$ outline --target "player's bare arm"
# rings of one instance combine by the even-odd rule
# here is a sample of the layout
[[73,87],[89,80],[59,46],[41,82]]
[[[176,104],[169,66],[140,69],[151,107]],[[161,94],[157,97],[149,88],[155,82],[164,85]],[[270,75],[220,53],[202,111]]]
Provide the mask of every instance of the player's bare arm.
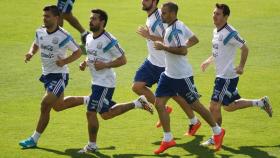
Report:
[[126,64],[127,60],[126,62],[126,58],[125,55],[122,55],[122,56],[112,61],[107,63],[100,61],[95,61],[94,65],[96,70],[99,71],[97,70],[101,70],[107,68],[114,68],[119,67]]
[[187,48],[186,46],[174,47],[169,47],[163,44],[162,42],[156,41],[154,44],[154,48],[158,50],[163,50],[173,54],[180,55],[186,55],[187,53]]
[[79,59],[82,53],[82,50],[79,48],[78,50],[74,52],[68,57],[64,59],[61,59],[59,56],[58,59],[56,62],[57,65],[61,67],[63,67],[63,66],[72,62],[78,59],[78,57]]
[[144,38],[154,41],[163,41],[163,38],[158,36],[151,35],[149,31],[147,26],[140,26],[137,31],[138,34]]
[[236,73],[241,75],[242,73],[243,75],[245,65],[246,63],[249,51],[248,47],[247,47],[245,43],[241,48],[241,57],[239,65],[235,68]]
[[188,40],[186,44],[187,48],[189,48],[197,44],[198,42],[199,44],[199,40],[195,35],[193,36]]
[[202,63],[200,66],[201,70],[204,72],[209,65],[213,62],[214,58],[212,55],[203,62]]
[[33,43],[29,51],[25,56],[25,62],[26,64],[29,60],[30,62],[30,60],[33,56],[34,55],[36,54],[39,48],[34,42]]

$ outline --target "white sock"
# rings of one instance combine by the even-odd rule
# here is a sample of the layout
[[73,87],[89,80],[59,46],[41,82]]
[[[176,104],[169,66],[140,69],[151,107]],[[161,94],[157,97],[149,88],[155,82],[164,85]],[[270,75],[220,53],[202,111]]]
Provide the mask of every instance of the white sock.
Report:
[[95,148],[97,146],[96,143],[97,142],[90,142],[87,144],[91,147]]
[[262,100],[252,100],[252,104],[253,106],[262,107],[264,106],[264,104]]
[[198,123],[198,120],[196,116],[194,116],[191,120],[190,118],[190,122],[193,126],[194,125]]
[[39,138],[40,138],[41,134],[39,133],[35,130],[32,136],[31,136],[33,139],[35,143],[37,143]]
[[82,33],[81,32],[81,36],[83,36],[89,32],[85,31]]
[[170,133],[172,132],[164,132],[163,142],[164,140],[164,142],[168,142],[172,140],[173,138],[172,134]]
[[84,105],[86,105],[87,107],[90,97],[88,96],[84,96],[83,101],[84,101]]
[[142,108],[142,104],[140,103],[138,99],[136,100],[133,101],[133,102],[135,106],[135,108]]
[[213,134],[216,135],[220,134],[221,132],[221,128],[217,123],[215,127],[212,127]]

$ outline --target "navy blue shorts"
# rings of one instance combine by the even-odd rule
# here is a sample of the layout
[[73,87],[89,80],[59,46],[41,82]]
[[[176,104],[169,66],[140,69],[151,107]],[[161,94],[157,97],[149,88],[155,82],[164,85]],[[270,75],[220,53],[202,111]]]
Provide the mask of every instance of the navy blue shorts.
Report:
[[237,87],[238,83],[239,77],[231,79],[225,79],[217,77],[215,80],[215,84],[213,92],[211,99],[213,101],[219,102],[226,106],[230,104],[236,100],[240,99],[241,98],[239,94],[238,93]]
[[87,109],[89,111],[93,111],[97,112],[101,114],[105,112],[108,112],[110,108],[116,104],[116,102],[112,101],[112,98],[114,91],[115,88],[109,88],[101,86],[96,85],[92,85],[92,94],[91,94]]
[[145,82],[146,84],[146,86],[151,87],[156,83],[158,83],[161,73],[164,72],[165,68],[166,67],[160,67],[153,65],[150,61],[146,59],[139,69],[138,69],[134,78],[134,82]]
[[49,73],[51,74],[43,75],[41,76],[39,80],[43,83],[44,83],[44,87],[48,92],[52,92],[55,96],[59,97],[64,91],[68,83],[69,78],[69,74],[65,73]]
[[190,104],[194,103],[196,100],[200,98],[200,97],[194,84],[193,76],[186,78],[180,79],[176,79],[168,77],[165,73],[162,73],[160,77],[160,79],[155,94],[156,97],[163,97],[170,96],[168,97],[176,96],[180,96],[182,97]]
[[58,8],[61,13],[70,13],[72,11],[73,5],[75,1],[76,0],[58,0],[57,5]]

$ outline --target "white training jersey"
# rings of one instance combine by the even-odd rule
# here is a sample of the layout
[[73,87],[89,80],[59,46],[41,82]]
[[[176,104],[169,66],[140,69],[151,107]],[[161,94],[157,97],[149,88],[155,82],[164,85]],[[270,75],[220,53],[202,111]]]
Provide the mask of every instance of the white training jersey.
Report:
[[219,30],[215,29],[214,29],[213,33],[212,46],[212,54],[214,58],[216,70],[216,76],[222,78],[229,79],[238,77],[234,69],[234,64],[236,52],[237,48],[241,48],[245,43],[245,41],[240,37],[235,29],[231,26],[227,24]]
[[92,34],[89,34],[86,39],[86,49],[88,61],[87,62],[90,72],[92,76],[92,84],[110,88],[116,87],[115,86],[116,75],[112,68],[107,68],[100,70],[97,71],[94,66],[94,62],[97,61],[101,61],[107,63],[112,61],[117,58],[118,58],[125,54],[122,48],[121,49],[116,38],[109,33],[105,31],[101,34],[101,35],[95,38],[94,39]]
[[50,73],[68,73],[69,71],[67,65],[65,65],[62,67],[57,66],[56,63],[59,57],[63,59],[67,57],[67,49],[73,52],[78,51],[79,47],[68,32],[59,26],[54,32],[50,33],[48,33],[45,27],[42,27],[36,30],[36,37],[34,42],[40,49],[41,58],[42,64],[42,72],[45,76],[46,75]]
[[[166,61],[165,59],[166,64],[166,68],[164,73],[169,77],[177,79],[180,79],[192,76],[193,75],[192,70],[192,68],[186,57],[187,56],[173,54],[168,52],[166,52]],[[186,43],[190,37],[194,36],[194,35],[190,29],[186,26],[185,26],[183,22],[177,20],[167,27],[164,38],[164,44],[170,47],[175,47],[186,46]]]
[[[161,13],[160,9],[156,9],[154,12],[149,15],[146,21],[146,26],[148,27],[149,31],[150,34],[156,36],[160,37],[164,37],[165,31],[165,27],[166,29],[167,25],[162,23],[161,17]],[[154,65],[158,66],[159,67],[165,67],[165,55],[164,51],[154,49],[154,41],[147,39],[148,57],[147,59]]]

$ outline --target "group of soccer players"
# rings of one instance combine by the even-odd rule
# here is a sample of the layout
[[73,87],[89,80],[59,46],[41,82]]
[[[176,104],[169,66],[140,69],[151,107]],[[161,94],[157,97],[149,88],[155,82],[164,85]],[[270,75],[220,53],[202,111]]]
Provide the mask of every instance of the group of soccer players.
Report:
[[[89,141],[79,153],[92,152],[98,150],[96,140],[99,127],[97,112],[105,120],[115,117],[136,108],[142,109],[153,114],[153,108],[151,102],[155,107],[159,116],[157,127],[162,127],[164,134],[160,147],[153,152],[158,155],[170,147],[177,146],[171,131],[169,114],[173,111],[171,107],[166,105],[170,98],[174,99],[180,106],[190,121],[189,127],[185,134],[193,137],[202,124],[195,115],[193,111],[197,112],[211,127],[214,135],[201,145],[214,145],[215,150],[219,150],[222,145],[225,131],[222,126],[221,106],[227,111],[233,111],[249,107],[260,107],[272,118],[272,108],[267,96],[260,99],[249,100],[241,98],[237,90],[239,75],[243,74],[246,61],[249,52],[245,42],[231,25],[227,24],[227,20],[230,14],[230,8],[225,4],[216,4],[213,13],[213,20],[216,27],[213,32],[212,49],[212,55],[200,65],[203,72],[213,61],[216,66],[216,77],[209,110],[199,101],[200,96],[195,86],[192,68],[186,56],[189,52],[189,48],[199,43],[197,36],[181,21],[177,19],[178,5],[173,2],[165,2],[159,10],[157,6],[160,0],[142,0],[142,8],[148,15],[145,26],[140,26],[137,33],[147,40],[148,57],[136,72],[132,89],[140,97],[132,102],[118,104],[112,100],[115,87],[116,75],[112,68],[119,67],[126,64],[126,58],[123,50],[115,37],[105,30],[108,18],[107,13],[102,9],[92,9],[89,23],[90,33],[81,28],[81,36],[87,52],[87,57],[79,66],[82,72],[88,67],[92,77],[92,92],[90,96],[72,96],[64,97],[64,90],[67,85],[69,76],[67,65],[80,57],[82,51],[67,31],[60,27],[61,15],[71,12],[72,7],[66,6],[74,3],[74,0],[61,0],[57,6],[45,6],[43,16],[44,26],[36,30],[36,37],[29,51],[25,56],[25,62],[29,61],[40,48],[43,72],[40,80],[44,85],[46,93],[41,102],[41,112],[37,127],[32,136],[18,143],[24,148],[36,147],[38,140],[48,124],[51,109],[58,111],[84,104],[87,108],[87,113]],[[238,67],[233,67],[237,48],[241,48],[241,58]],[[158,83],[155,93],[151,91],[150,87]],[[73,52],[69,57],[66,53],[67,49]]]

